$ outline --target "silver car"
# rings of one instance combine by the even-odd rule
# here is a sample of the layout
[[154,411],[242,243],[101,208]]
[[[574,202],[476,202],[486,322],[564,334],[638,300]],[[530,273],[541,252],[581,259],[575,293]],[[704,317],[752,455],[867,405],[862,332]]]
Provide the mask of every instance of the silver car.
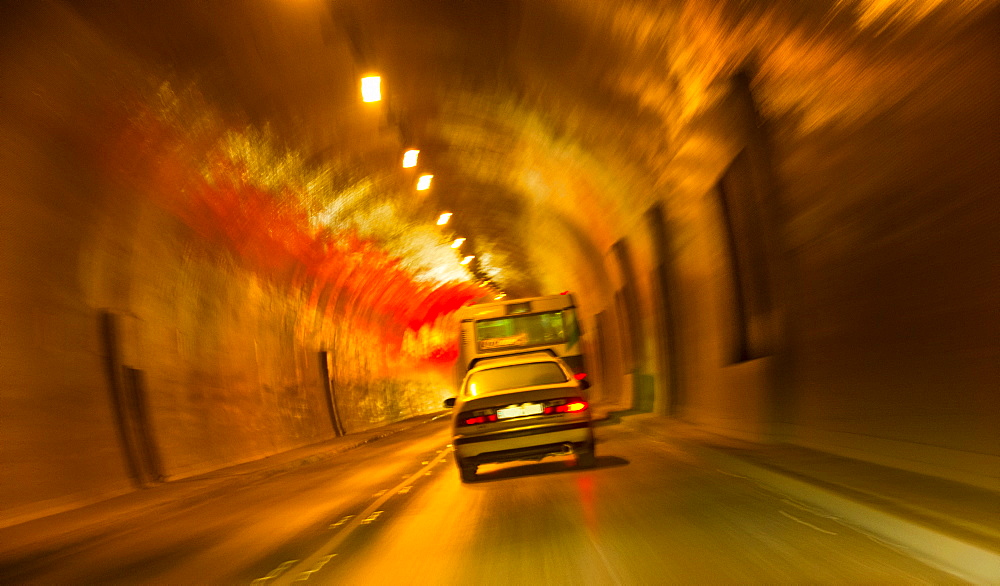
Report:
[[571,369],[560,359],[543,352],[524,355],[500,357],[479,362],[464,378],[458,398],[446,399],[445,406],[454,409],[452,421],[454,454],[463,482],[474,481],[479,464],[527,460],[539,460],[547,456],[575,454],[581,466],[594,465],[594,438],[590,406],[585,392],[590,386],[586,380],[576,380]]

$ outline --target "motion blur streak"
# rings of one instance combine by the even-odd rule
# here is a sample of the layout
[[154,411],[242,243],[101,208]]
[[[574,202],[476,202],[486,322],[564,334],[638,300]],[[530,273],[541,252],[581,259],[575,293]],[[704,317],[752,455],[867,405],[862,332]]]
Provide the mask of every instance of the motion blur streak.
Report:
[[[155,99],[164,108],[157,112],[145,110],[142,103],[123,104],[121,112],[132,112],[130,121],[113,121],[109,128],[124,128],[110,150],[98,148],[112,180],[139,182],[200,235],[230,249],[262,278],[308,289],[308,302],[315,308],[323,291],[332,286],[338,297],[326,299],[326,306],[317,309],[331,314],[339,309],[343,318],[378,335],[391,353],[402,348],[404,327],[416,332],[478,296],[471,284],[422,282],[377,244],[386,236],[367,228],[369,238],[359,236],[360,227],[345,220],[339,225],[331,220],[318,224],[307,212],[337,205],[348,196],[337,190],[329,168],[309,168],[295,152],[278,152],[271,138],[249,129],[244,135],[226,128],[221,121],[208,117],[211,112],[198,95],[177,95],[166,85],[161,85]],[[193,109],[199,107],[202,117],[195,133],[186,128]],[[437,357],[447,350],[441,347],[427,348],[424,358]],[[393,231],[406,232],[407,224],[392,226]]]
[[[325,560],[323,567],[295,568],[315,581],[372,581],[381,555],[398,557],[402,574],[380,577],[445,582],[893,582],[950,580],[835,527],[827,517],[865,510],[855,522],[963,579],[1000,582],[1000,547],[1000,335],[1000,173],[1000,0],[171,0],[35,0],[3,3],[0,12],[0,465],[0,569],[28,582],[191,581],[193,575],[252,582],[294,560]],[[589,389],[586,413],[619,412],[598,433],[597,468],[501,466],[464,488],[452,474],[434,471],[364,527],[372,532],[349,550],[316,554],[331,524],[361,511],[442,449],[444,438],[415,432],[379,447],[386,434],[436,415],[455,394],[460,308],[479,302],[559,294],[572,294]],[[115,521],[163,505],[162,511],[119,568],[111,561],[131,530]],[[768,499],[741,477],[831,496],[812,513],[799,498]],[[361,78],[378,74],[380,101],[364,103]],[[221,493],[241,509],[198,509]],[[250,510],[252,529],[233,523]]]

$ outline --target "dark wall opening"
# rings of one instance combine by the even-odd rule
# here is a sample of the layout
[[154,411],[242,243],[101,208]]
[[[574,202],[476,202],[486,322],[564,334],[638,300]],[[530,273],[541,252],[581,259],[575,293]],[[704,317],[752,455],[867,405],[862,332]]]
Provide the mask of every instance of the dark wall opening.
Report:
[[680,369],[681,362],[678,356],[680,349],[677,339],[677,315],[672,300],[675,290],[672,280],[672,274],[668,232],[661,203],[656,203],[646,213],[647,224],[650,231],[654,258],[653,277],[652,282],[654,298],[652,307],[656,313],[657,368],[666,386],[666,413],[677,416],[683,404]]
[[730,356],[730,363],[744,362],[770,354],[770,318],[772,305],[768,285],[767,265],[763,243],[764,234],[753,181],[750,159],[745,150],[739,153],[723,174],[716,186],[726,238],[726,247],[731,273],[733,292],[734,315]]
[[131,478],[137,487],[163,481],[163,470],[155,442],[150,418],[145,381],[142,371],[123,364],[119,321],[115,314],[105,311],[99,314],[99,324],[105,355],[105,365],[111,400],[116,419],[122,451]]

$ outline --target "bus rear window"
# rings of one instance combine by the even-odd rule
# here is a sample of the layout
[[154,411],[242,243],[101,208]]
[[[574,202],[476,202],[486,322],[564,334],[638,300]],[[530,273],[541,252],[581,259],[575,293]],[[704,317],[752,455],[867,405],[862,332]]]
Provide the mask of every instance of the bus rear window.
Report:
[[544,345],[561,344],[567,342],[562,310],[537,314],[521,315],[485,320],[476,322],[476,335],[479,351],[496,351],[508,349]]

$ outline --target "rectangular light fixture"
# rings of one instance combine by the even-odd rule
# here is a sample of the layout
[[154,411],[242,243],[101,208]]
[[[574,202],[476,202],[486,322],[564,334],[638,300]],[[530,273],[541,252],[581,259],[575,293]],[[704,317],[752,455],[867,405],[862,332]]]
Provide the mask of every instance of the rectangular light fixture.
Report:
[[418,157],[420,151],[416,149],[411,149],[404,152],[403,160],[402,165],[403,168],[411,168],[416,166]]
[[465,242],[466,238],[462,237],[464,238],[459,238],[455,239],[451,245],[452,249],[456,249],[458,248]]
[[369,76],[361,79],[361,85],[362,97],[364,102],[374,102],[381,101],[380,76]]
[[450,212],[441,213],[437,221],[437,225],[446,225],[450,219],[453,214]]
[[467,265],[474,257],[473,255],[469,255],[464,257],[460,263],[460,264],[465,265]]
[[419,191],[421,191],[429,189],[433,175],[429,174],[419,176],[416,188]]

